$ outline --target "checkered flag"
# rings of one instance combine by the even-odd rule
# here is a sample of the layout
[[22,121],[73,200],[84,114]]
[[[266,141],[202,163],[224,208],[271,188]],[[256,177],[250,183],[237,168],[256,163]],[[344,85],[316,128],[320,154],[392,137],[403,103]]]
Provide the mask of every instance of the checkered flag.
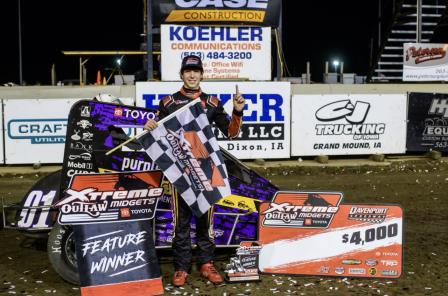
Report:
[[217,141],[212,131],[209,121],[200,104],[200,99],[196,99],[179,110],[160,121],[158,127],[142,136],[139,139],[147,153],[163,172],[166,177],[174,186],[198,218],[202,215],[215,203],[222,198],[231,194],[226,167]]

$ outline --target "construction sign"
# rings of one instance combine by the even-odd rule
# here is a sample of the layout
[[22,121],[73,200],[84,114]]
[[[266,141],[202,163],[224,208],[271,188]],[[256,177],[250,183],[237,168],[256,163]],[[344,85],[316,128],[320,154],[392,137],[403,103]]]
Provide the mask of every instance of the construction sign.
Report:
[[247,25],[256,25],[274,27],[278,27],[281,7],[281,0],[257,0],[253,1],[239,0],[223,0],[219,1],[197,0],[161,0],[157,1],[153,1],[153,12],[154,16],[153,21],[154,25],[158,25],[166,23],[189,24],[216,24]]

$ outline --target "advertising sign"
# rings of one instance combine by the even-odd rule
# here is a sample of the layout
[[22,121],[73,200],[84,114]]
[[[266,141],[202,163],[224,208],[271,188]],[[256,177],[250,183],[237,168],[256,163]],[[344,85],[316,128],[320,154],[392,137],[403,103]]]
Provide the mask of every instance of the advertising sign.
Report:
[[62,225],[91,224],[95,224],[109,222],[123,222],[152,219],[154,217],[158,199],[162,197],[163,189],[161,186],[163,175],[161,171],[152,171],[148,172],[87,174],[73,176],[71,184],[65,192],[64,198],[54,205],[59,208],[58,222]]
[[[246,102],[244,109],[243,123],[239,137],[229,141],[215,129],[219,145],[239,159],[252,159],[261,158],[270,159],[290,157],[290,86],[289,82],[205,82],[200,85],[206,93],[217,96],[222,102],[227,113],[232,114],[233,107],[232,98],[237,83],[240,91]],[[158,108],[160,99],[178,91],[183,84],[176,82],[137,82],[136,87],[136,105],[148,108]]]
[[271,30],[267,27],[207,27],[171,25],[161,25],[161,64],[162,80],[167,81],[180,81],[179,75],[180,63],[183,57],[190,55],[197,55],[202,59],[204,70],[204,79],[237,79],[260,80],[271,80],[271,63],[265,61],[270,61],[271,57]]
[[332,94],[330,95],[293,95],[291,111],[294,115],[291,126],[292,130],[291,140],[292,144],[291,155],[296,156],[373,154],[405,153],[406,141],[405,137],[406,131],[406,108],[407,104],[406,95],[396,94]]
[[165,23],[215,24],[248,25],[256,25],[278,27],[281,7],[281,0],[220,0],[216,1],[204,0],[159,0],[153,2],[153,22],[156,26]]
[[448,81],[448,61],[447,50],[448,44],[420,43],[405,43],[403,46],[403,81]]
[[402,210],[399,206],[385,205],[363,205],[339,204],[343,194],[327,192],[278,192],[271,203],[263,203],[260,208],[259,239],[263,245],[259,255],[259,270],[266,273],[305,275],[395,278],[400,277],[402,270],[402,247],[403,225]]
[[62,163],[67,123],[67,117],[71,106],[78,99],[35,99],[13,100],[4,99],[4,106],[5,138],[5,159],[7,164],[42,163]]
[[83,226],[75,226],[74,231],[78,269],[80,277],[81,295],[85,296],[118,295],[128,295],[131,290],[133,295],[156,295],[163,294],[163,288],[161,275],[155,250],[151,227],[149,222],[132,222],[120,225],[112,224],[103,224]]
[[[63,160],[64,146],[67,127],[67,119],[70,109],[74,103],[82,99],[4,99],[5,145],[6,164],[47,163],[61,163]],[[134,98],[121,98],[119,99],[127,104],[134,104]],[[80,124],[78,129],[84,129],[85,126]],[[86,111],[84,113],[84,119],[88,118]],[[81,133],[80,137],[84,137]]]
[[446,152],[448,151],[448,94],[420,93],[409,93],[408,108],[407,151],[425,151],[436,150]]

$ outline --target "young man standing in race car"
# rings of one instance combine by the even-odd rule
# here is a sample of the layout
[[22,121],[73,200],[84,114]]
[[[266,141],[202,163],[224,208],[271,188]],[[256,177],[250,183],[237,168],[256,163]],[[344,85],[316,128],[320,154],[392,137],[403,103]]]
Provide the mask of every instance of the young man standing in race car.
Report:
[[[180,76],[183,82],[181,90],[170,96],[164,97],[160,102],[158,112],[159,120],[172,113],[196,98],[200,98],[202,106],[211,124],[214,122],[221,132],[229,138],[234,138],[239,134],[245,102],[236,85],[236,93],[233,98],[233,110],[231,119],[224,110],[221,101],[216,97],[205,94],[200,87],[200,83],[203,77],[203,68],[201,58],[191,55],[183,58],[180,71]],[[190,236],[190,220],[192,212],[186,202],[174,191],[172,202],[174,227],[175,229],[172,244],[175,272],[172,281],[173,285],[178,286],[184,285],[187,279],[188,274],[191,270],[192,252]],[[213,261],[215,245],[213,235],[213,206],[207,213],[196,219],[197,261],[201,275],[215,284],[221,283],[223,279],[213,265]],[[145,125],[145,129],[150,130],[157,128],[157,122],[151,119]]]

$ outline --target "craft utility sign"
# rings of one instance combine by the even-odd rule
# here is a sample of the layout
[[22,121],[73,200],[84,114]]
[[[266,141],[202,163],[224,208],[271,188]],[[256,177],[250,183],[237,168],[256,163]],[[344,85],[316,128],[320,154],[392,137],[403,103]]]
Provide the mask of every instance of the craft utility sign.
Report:
[[292,100],[292,112],[295,116],[292,120],[292,144],[291,155],[296,156],[329,155],[360,154],[389,153],[405,153],[406,107],[407,101],[405,95],[387,94],[378,95],[374,94],[332,94],[330,95],[295,95]]
[[408,108],[407,151],[427,151],[434,150],[448,152],[448,94],[423,93],[409,93]]
[[133,290],[133,295],[155,295],[163,294],[163,288],[160,271],[154,246],[154,242],[149,222],[135,221],[121,225],[113,224],[103,224],[80,226],[75,226],[74,229],[78,267],[80,277],[81,295],[126,295],[125,291]]
[[[263,158],[267,159],[280,158],[290,158],[290,83],[286,82],[238,82],[239,89],[245,99],[246,103],[244,108],[243,123],[240,134],[235,139],[229,140],[220,133],[218,129],[214,129],[219,145],[240,159],[248,159]],[[177,92],[182,85],[177,82],[137,82],[136,87],[136,98],[137,106],[149,108],[157,108],[162,97]],[[226,112],[230,115],[233,109],[232,98],[235,88],[235,82],[205,82],[200,84],[204,92],[218,97],[223,104]]]
[[154,25],[159,25],[164,23],[191,24],[216,24],[247,25],[257,25],[274,27],[278,27],[281,7],[281,0],[160,0],[153,2],[153,12],[154,16],[153,21]]
[[204,79],[234,79],[267,80],[271,80],[271,63],[267,63],[271,55],[271,35],[270,28],[264,27],[220,27],[168,25],[161,25],[161,44],[162,48],[161,63],[162,80],[167,81],[179,81],[179,63],[185,56],[192,55],[198,56],[203,60],[204,74]]
[[60,224],[83,224],[132,221],[152,219],[155,214],[155,210],[158,199],[162,197],[163,191],[161,184],[163,175],[161,171],[145,172],[97,174],[74,175],[70,187],[66,190],[65,196],[54,205],[59,208],[59,215],[58,220]]
[[78,99],[42,99],[8,100],[3,100],[4,104],[5,140],[5,160],[7,164],[36,163],[62,163],[63,155],[66,134],[67,130],[67,115],[71,107]]
[[448,44],[422,43],[405,43],[403,46],[403,81],[448,81],[448,58],[447,54]]
[[[402,211],[399,206],[383,205],[361,205],[341,204],[327,228],[319,227],[277,227],[267,226],[263,223],[266,210],[270,208],[270,203],[263,203],[260,208],[259,239],[263,245],[259,257],[259,270],[266,273],[283,274],[355,277],[400,277],[402,269],[402,242],[403,228]],[[297,192],[297,205],[301,205],[302,192]],[[291,204],[295,204],[292,193],[288,193]],[[309,220],[315,220],[311,216]],[[321,195],[326,193],[315,193]]]

